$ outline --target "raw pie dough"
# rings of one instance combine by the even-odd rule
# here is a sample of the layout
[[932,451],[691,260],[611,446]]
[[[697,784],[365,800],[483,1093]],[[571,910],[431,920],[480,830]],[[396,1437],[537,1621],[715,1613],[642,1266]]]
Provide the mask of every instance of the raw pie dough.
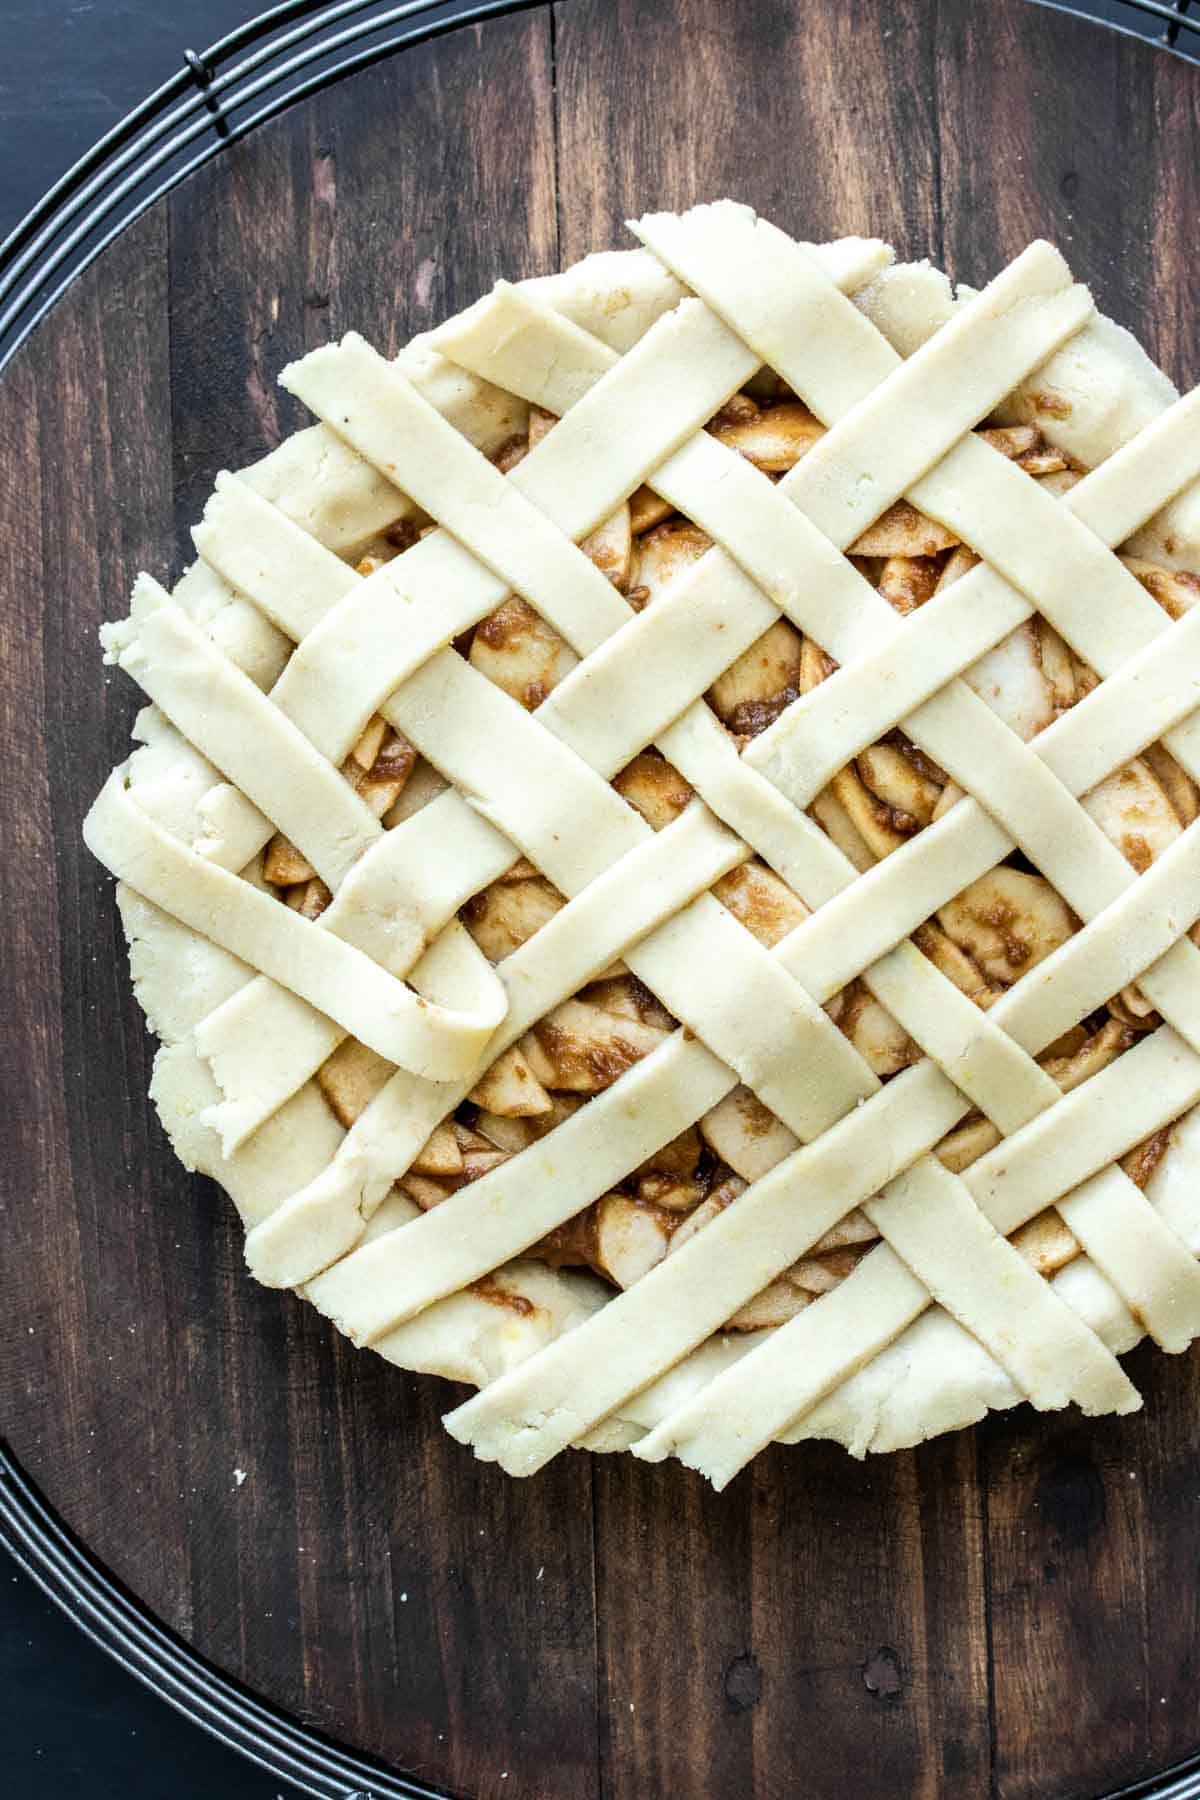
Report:
[[241,1213],[256,1277],[300,1291],[348,1335],[396,1363],[479,1386],[446,1420],[454,1437],[523,1475],[571,1444],[682,1459],[720,1486],[772,1439],[834,1437],[857,1454],[909,1445],[1015,1403],[1125,1413],[1141,1403],[1116,1358],[1145,1334],[1180,1352],[1200,1327],[1200,735],[1200,391],[1182,400],[1127,333],[1101,317],[1053,247],[1036,242],[978,294],[861,238],[808,247],[730,201],[636,222],[640,246],[494,292],[387,363],[356,334],[310,353],[280,378],[319,419],[249,470],[220,476],[173,594],[143,575],[106,651],[147,693],[134,752],[96,799],[84,835],[115,875],[138,997],[161,1041],[150,1090],[182,1162],[222,1183]]

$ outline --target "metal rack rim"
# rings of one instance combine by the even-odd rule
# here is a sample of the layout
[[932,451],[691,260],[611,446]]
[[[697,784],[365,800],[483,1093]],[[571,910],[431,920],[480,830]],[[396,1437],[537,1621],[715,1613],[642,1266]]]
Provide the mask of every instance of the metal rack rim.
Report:
[[68,1531],[4,1445],[0,1443],[0,1542],[39,1589],[109,1656],[173,1708],[274,1777],[285,1779],[313,1800],[445,1800],[445,1793],[382,1767],[340,1747],[243,1689],[234,1678],[209,1666],[196,1651],[155,1620]]
[[[1119,4],[1162,20],[1167,29],[1164,38],[1170,35],[1172,40],[1179,30],[1200,31],[1200,19],[1188,15],[1192,0],[1118,0]],[[1080,16],[1113,28],[1113,22],[1106,19],[1098,20],[1094,14],[1075,13]],[[1074,10],[1062,4],[1057,10]]]
[[[1200,13],[1194,14],[1188,11],[1194,0],[1116,0],[1130,11],[1163,21],[1164,31],[1160,37],[1150,38],[1127,22],[1101,17],[1067,0],[1030,0],[1031,3],[1105,29],[1134,42],[1144,44],[1189,63],[1200,62]],[[1179,37],[1181,31],[1188,34],[1188,48],[1181,48]]]
[[[50,217],[61,200],[71,193],[94,167],[100,167],[108,153],[124,144],[142,123],[178,97],[186,94],[195,75],[187,59],[196,53],[184,51],[184,65],[99,138],[96,143],[61,176],[0,243],[0,264],[11,256],[43,219]],[[196,60],[205,67],[234,53],[244,43],[254,41],[269,26],[267,22],[313,10],[327,4],[327,0],[285,0],[283,4],[257,15],[216,42]]]
[[[371,14],[378,0],[286,0],[285,4],[259,16],[200,53],[187,48],[182,54],[184,66],[79,161],[0,247],[0,260],[14,256],[13,266],[0,275],[0,300],[46,241],[72,219],[84,204],[176,125],[191,119],[202,128],[211,124],[220,137],[230,135],[223,96],[262,65],[352,14]],[[445,0],[407,0],[386,12],[363,18],[359,25],[316,46],[302,58],[290,59],[239,93],[233,103],[242,105],[316,56],[323,55],[356,37],[383,29],[400,18],[432,10]],[[224,74],[216,69],[238,50],[281,28],[292,17],[302,21],[273,41],[264,43]],[[164,151],[146,161],[145,174],[198,133],[193,129],[172,139]],[[139,141],[131,141],[143,122],[147,128]],[[110,199],[120,200],[121,188]]]
[[[0,303],[13,291],[22,276],[44,251],[42,266],[0,315],[0,369],[62,292],[62,283],[38,303],[38,292],[113,211],[154,174],[212,128],[215,136],[200,155],[171,170],[166,180],[139,199],[69,272],[68,281],[80,272],[129,224],[212,155],[308,95],[419,40],[425,41],[499,13],[523,10],[539,0],[484,0],[464,10],[445,14],[446,0],[410,0],[364,18],[271,67],[233,91],[249,71],[342,18],[371,10],[375,0],[337,0],[336,4],[255,53],[225,75],[205,82],[135,141],[130,137],[130,121],[149,117],[147,101],[109,135],[116,155],[89,177],[90,158],[84,158],[64,180],[65,194],[61,208],[31,233],[27,219],[0,248]],[[316,61],[406,19],[408,28],[344,57],[242,119],[231,121],[230,109],[243,107]],[[185,51],[185,70],[151,97],[155,107],[170,106],[178,85],[196,81],[195,69],[210,73],[216,49],[200,55]],[[94,196],[110,188],[93,215],[84,217],[51,250],[50,246]],[[140,162],[141,153],[156,142],[160,146]],[[112,188],[112,180],[127,167],[131,171]],[[420,22],[435,11],[444,15],[431,23]],[[175,124],[181,127],[163,143],[158,142]]]
[[[114,127],[56,183],[0,246],[0,369],[60,296],[66,283],[51,284],[57,272],[69,263],[68,281],[81,271],[129,224],[210,156],[314,91],[412,43],[537,0],[485,0],[448,15],[448,0],[408,0],[386,7],[377,0],[284,0],[197,53],[185,50],[181,68]],[[1189,61],[1200,61],[1200,12],[1192,12],[1193,0],[1117,0],[1124,12],[1154,19],[1164,27],[1156,39],[1134,30],[1128,20],[1098,20],[1067,0],[1033,0],[1037,4],[1095,23]],[[317,62],[403,23],[406,28],[345,56],[246,114],[244,108]],[[199,155],[181,161],[185,151],[209,130],[213,136]],[[144,184],[172,162],[163,180],[144,193]]]

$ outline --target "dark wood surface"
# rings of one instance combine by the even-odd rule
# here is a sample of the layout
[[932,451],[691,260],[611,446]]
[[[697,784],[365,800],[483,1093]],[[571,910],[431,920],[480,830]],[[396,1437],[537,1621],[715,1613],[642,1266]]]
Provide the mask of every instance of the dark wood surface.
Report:
[[1182,385],[1200,378],[1193,251],[1200,206],[1200,73],[1019,0],[796,0],[564,0],[417,49],[305,104],[222,156],[130,231],[74,289],[0,381],[0,767],[5,1219],[0,1275],[3,1425],[20,1459],[70,1524],[125,1584],[212,1660],[308,1721],[459,1793],[567,1800],[805,1795],[805,1800],[1085,1796],[1152,1773],[1200,1748],[1199,1355],[1132,1358],[1146,1412],[1118,1422],[1019,1411],[913,1453],[858,1465],[831,1445],[768,1453],[720,1497],[682,1469],[571,1454],[525,1484],[478,1464],[439,1429],[451,1390],[350,1350],[311,1309],[249,1281],[231,1207],[177,1166],[144,1096],[153,1048],[132,998],[110,885],[78,843],[81,813],[125,745],[137,695],[99,669],[96,626],[121,612],[136,569],[172,576],[217,467],[251,461],[302,420],[273,377],[295,354],[354,325],[386,349],[472,299],[497,276],[541,272],[623,239],[629,214],[732,192],[806,237],[869,230],[978,282],[1038,232],[1058,240],[1106,310],[1134,329]]

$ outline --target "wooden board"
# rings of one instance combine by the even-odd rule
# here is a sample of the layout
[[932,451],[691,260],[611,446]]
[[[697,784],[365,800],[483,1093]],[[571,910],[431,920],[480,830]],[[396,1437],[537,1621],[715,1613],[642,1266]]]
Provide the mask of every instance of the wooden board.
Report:
[[286,360],[354,325],[389,350],[506,276],[544,272],[623,238],[627,215],[731,192],[806,237],[870,231],[978,283],[1038,233],[1057,240],[1105,309],[1134,329],[1181,385],[1200,379],[1192,253],[1200,201],[1200,71],[1019,0],[738,0],[570,0],[472,28],[388,62],[298,107],[212,163],[132,229],[71,292],[0,381],[2,963],[6,1221],[0,1292],[3,1424],[20,1459],[72,1527],[128,1587],[218,1665],[334,1736],[462,1793],[571,1800],[802,1794],[808,1799],[1087,1795],[1151,1773],[1199,1748],[1200,1356],[1134,1355],[1146,1412],[1115,1423],[1018,1411],[917,1452],[859,1465],[828,1445],[769,1453],[720,1497],[680,1468],[570,1454],[524,1485],[477,1463],[439,1429],[451,1391],[350,1350],[311,1309],[248,1280],[233,1212],[211,1185],[182,1174],[144,1097],[153,1048],[132,999],[110,885],[79,844],[81,813],[126,744],[137,694],[99,670],[97,624],[121,613],[135,571],[175,574],[216,468],[250,462],[302,421],[273,378]]

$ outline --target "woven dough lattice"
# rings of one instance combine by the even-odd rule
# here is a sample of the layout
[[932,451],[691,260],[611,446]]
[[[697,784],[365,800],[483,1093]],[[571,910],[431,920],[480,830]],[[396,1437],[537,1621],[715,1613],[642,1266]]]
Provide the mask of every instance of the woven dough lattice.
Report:
[[1145,1333],[1177,1352],[1200,1332],[1200,854],[1200,392],[1183,399],[1042,243],[973,294],[865,239],[807,247],[725,201],[637,223],[640,247],[494,293],[389,363],[355,335],[307,355],[281,378],[321,421],[216,490],[194,535],[199,558],[170,595],[146,576],[106,647],[149,696],[133,757],[103,788],[84,829],[119,888],[138,993],[162,1041],[151,1089],[182,1159],[221,1180],[245,1217],[249,1266],[263,1282],[297,1288],[360,1345],[482,1389],[447,1418],[453,1435],[522,1474],[574,1443],[684,1459],[721,1485],[772,1439],[833,1435],[858,1452],[907,1444],[1014,1403],[1125,1413],[1140,1402],[1116,1357]]

